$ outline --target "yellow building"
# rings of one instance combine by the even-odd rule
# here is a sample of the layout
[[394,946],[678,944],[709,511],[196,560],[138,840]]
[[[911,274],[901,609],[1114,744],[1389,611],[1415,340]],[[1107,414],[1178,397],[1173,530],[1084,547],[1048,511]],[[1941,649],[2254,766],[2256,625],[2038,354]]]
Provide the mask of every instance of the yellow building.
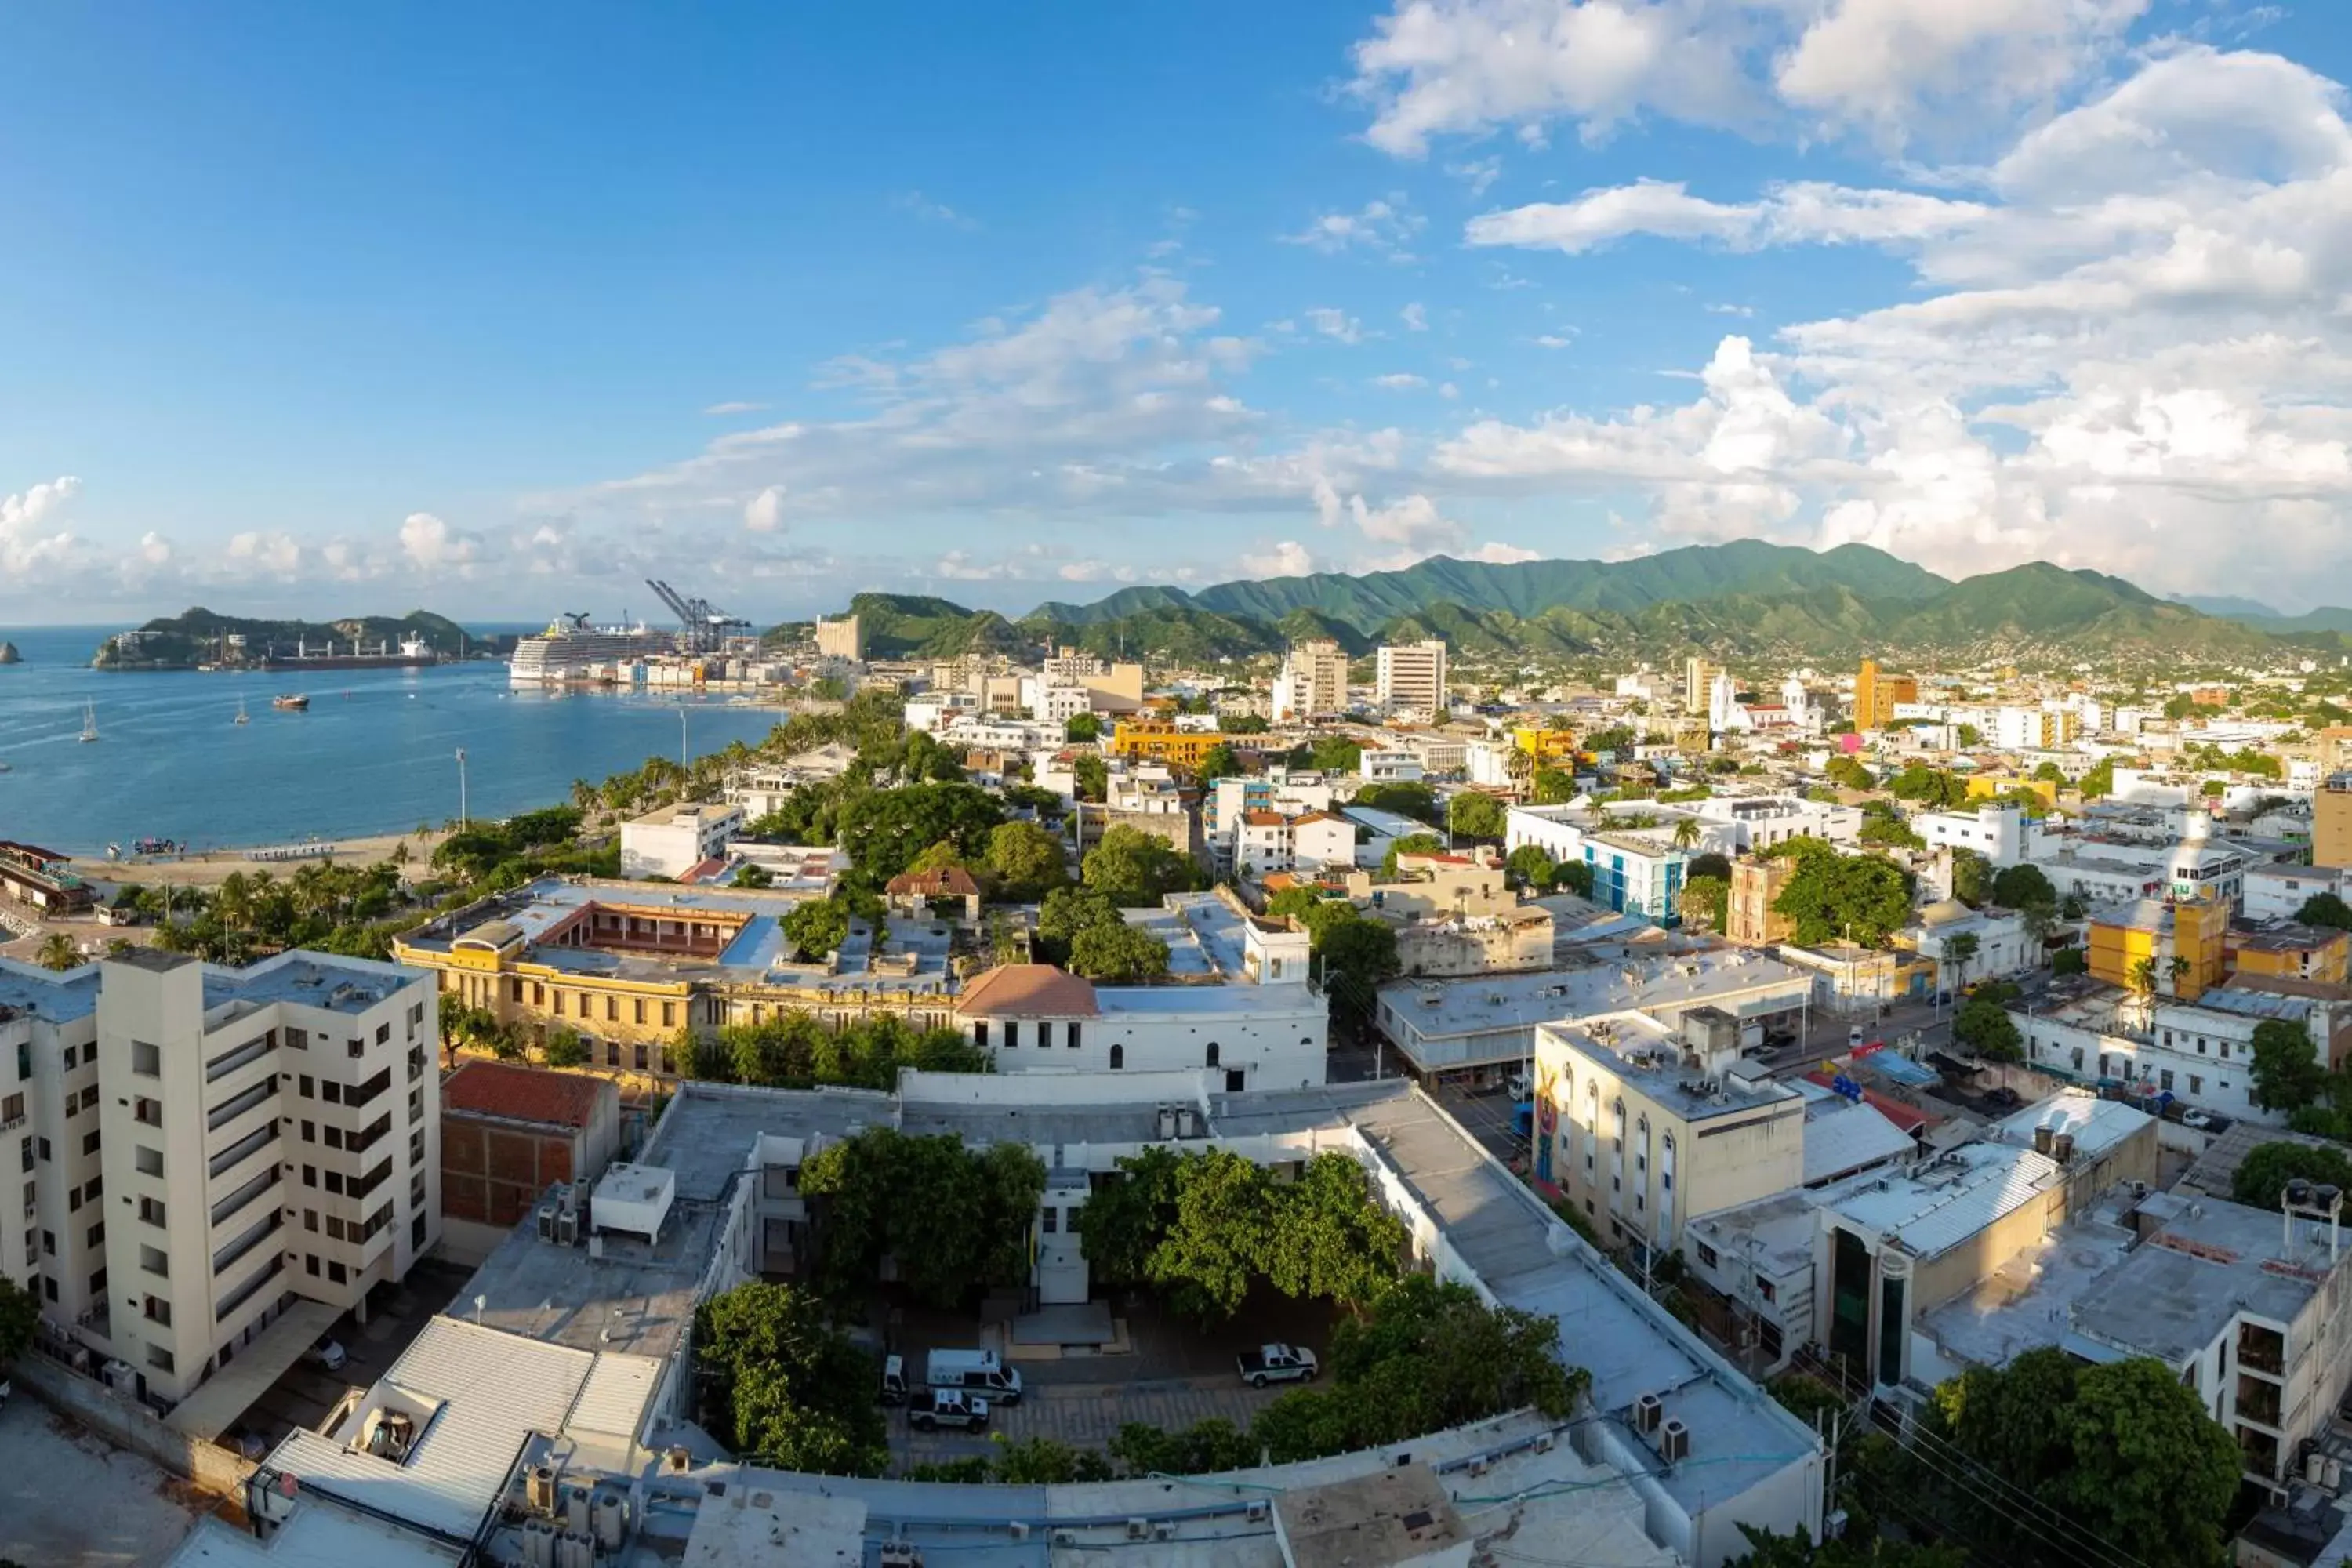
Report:
[[1538,766],[1556,766],[1564,762],[1573,762],[1577,753],[1576,738],[1573,732],[1563,729],[1523,725],[1513,728],[1512,736],[1513,746],[1532,757]]
[[1796,869],[1796,857],[1743,859],[1732,863],[1724,936],[1734,943],[1749,947],[1775,944],[1785,942],[1794,930],[1794,921],[1773,908]]
[[1691,657],[1686,658],[1682,689],[1682,705],[1685,711],[1705,713],[1709,706],[1709,694],[1715,676],[1722,671],[1704,658]]
[[2316,866],[2338,868],[2352,867],[2352,773],[2331,774],[2314,796],[2313,863]]
[[2038,796],[2045,806],[2054,811],[2061,785],[2055,782],[2011,774],[1993,774],[1975,773],[1966,779],[1966,799],[1974,801],[1994,799],[2016,790],[2026,790]]
[[1167,721],[1143,719],[1116,722],[1108,749],[1113,755],[1158,761],[1180,767],[1196,766],[1205,754],[1219,744],[1250,744],[1249,738],[1226,735],[1219,732],[1180,730]]
[[835,1026],[879,1010],[903,1015],[918,1028],[944,1024],[951,1012],[943,957],[895,940],[881,954],[859,962],[873,973],[840,973],[839,963],[788,967],[754,921],[778,920],[803,901],[799,895],[743,889],[550,881],[511,896],[468,922],[460,915],[394,938],[391,955],[400,963],[437,973],[441,996],[464,1002],[541,1044],[560,1027],[578,1033],[587,1050],[586,1067],[613,1076],[660,1081],[688,1070],[668,1050],[684,1028],[702,1032],[724,1024],[761,1022],[792,1011],[808,1012]]
[[1706,1078],[1685,1063],[1683,1043],[1674,1031],[1640,1012],[1626,1012],[1536,1027],[1534,1172],[1538,1182],[1555,1188],[1611,1242],[1635,1240],[1669,1251],[1679,1246],[1684,1224],[1692,1216],[1766,1199],[1802,1184],[1806,1101],[1797,1090],[1769,1078]]
[[2224,940],[2230,973],[2272,978],[2289,978],[2328,984],[2344,984],[2347,979],[2347,956],[2352,953],[2352,937],[2343,931],[2276,921],[2258,927],[2231,927]]
[[1914,677],[1882,671],[1874,658],[1861,661],[1856,680],[1853,721],[1856,731],[1884,729],[1894,721],[1896,705],[1917,702],[1918,684]]
[[2139,900],[2094,910],[2089,917],[2088,973],[2104,983],[2128,989],[2142,989],[2143,975],[2151,983],[2154,994],[2189,1002],[2223,982],[2230,910],[2226,903],[2204,901],[2174,903]]

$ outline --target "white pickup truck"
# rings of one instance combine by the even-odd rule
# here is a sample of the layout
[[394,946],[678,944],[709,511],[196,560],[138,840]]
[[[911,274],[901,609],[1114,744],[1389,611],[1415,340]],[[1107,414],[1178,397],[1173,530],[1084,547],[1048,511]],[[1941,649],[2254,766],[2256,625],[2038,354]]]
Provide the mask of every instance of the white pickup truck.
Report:
[[1312,1381],[1319,1372],[1318,1359],[1311,1351],[1279,1342],[1269,1342],[1254,1351],[1241,1352],[1236,1361],[1241,1377],[1254,1388],[1263,1388],[1274,1382]]

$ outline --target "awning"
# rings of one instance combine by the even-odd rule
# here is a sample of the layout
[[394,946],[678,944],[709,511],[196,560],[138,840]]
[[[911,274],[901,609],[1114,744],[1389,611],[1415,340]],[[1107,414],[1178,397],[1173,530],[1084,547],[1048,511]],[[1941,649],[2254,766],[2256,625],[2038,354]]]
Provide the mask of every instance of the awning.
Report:
[[173,1408],[165,1424],[199,1440],[213,1441],[235,1426],[246,1412],[331,1329],[341,1315],[340,1310],[323,1303],[299,1299],[252,1342],[239,1350],[231,1363]]

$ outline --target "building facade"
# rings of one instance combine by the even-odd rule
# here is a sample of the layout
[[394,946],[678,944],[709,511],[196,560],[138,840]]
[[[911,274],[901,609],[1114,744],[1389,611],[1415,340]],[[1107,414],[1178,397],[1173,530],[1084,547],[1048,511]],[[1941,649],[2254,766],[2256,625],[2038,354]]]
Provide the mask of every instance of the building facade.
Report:
[[1347,707],[1347,659],[1335,641],[1318,638],[1292,644],[1274,687],[1272,717],[1276,723],[1344,712]]
[[1441,639],[1425,639],[1415,643],[1381,646],[1376,654],[1376,691],[1379,703],[1385,710],[1409,710],[1438,716],[1446,710],[1447,647]]

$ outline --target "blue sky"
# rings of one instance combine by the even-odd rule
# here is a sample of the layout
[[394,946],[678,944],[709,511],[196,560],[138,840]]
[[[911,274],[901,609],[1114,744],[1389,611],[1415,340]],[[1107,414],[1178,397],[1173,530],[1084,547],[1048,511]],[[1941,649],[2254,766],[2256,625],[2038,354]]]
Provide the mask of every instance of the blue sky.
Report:
[[16,8],[0,16],[0,619],[89,621],[184,606],[338,613],[423,605],[479,617],[650,607],[638,578],[662,574],[759,618],[835,606],[860,586],[909,587],[1013,608],[1147,582],[1394,565],[1431,552],[1611,557],[1734,536],[1876,543],[1958,575],[2037,557],[2105,567],[2168,591],[2247,594],[2291,606],[2350,595],[2352,140],[2341,119],[2346,24],[2331,14],[2164,0],[1423,0],[1394,5],[618,7]]

